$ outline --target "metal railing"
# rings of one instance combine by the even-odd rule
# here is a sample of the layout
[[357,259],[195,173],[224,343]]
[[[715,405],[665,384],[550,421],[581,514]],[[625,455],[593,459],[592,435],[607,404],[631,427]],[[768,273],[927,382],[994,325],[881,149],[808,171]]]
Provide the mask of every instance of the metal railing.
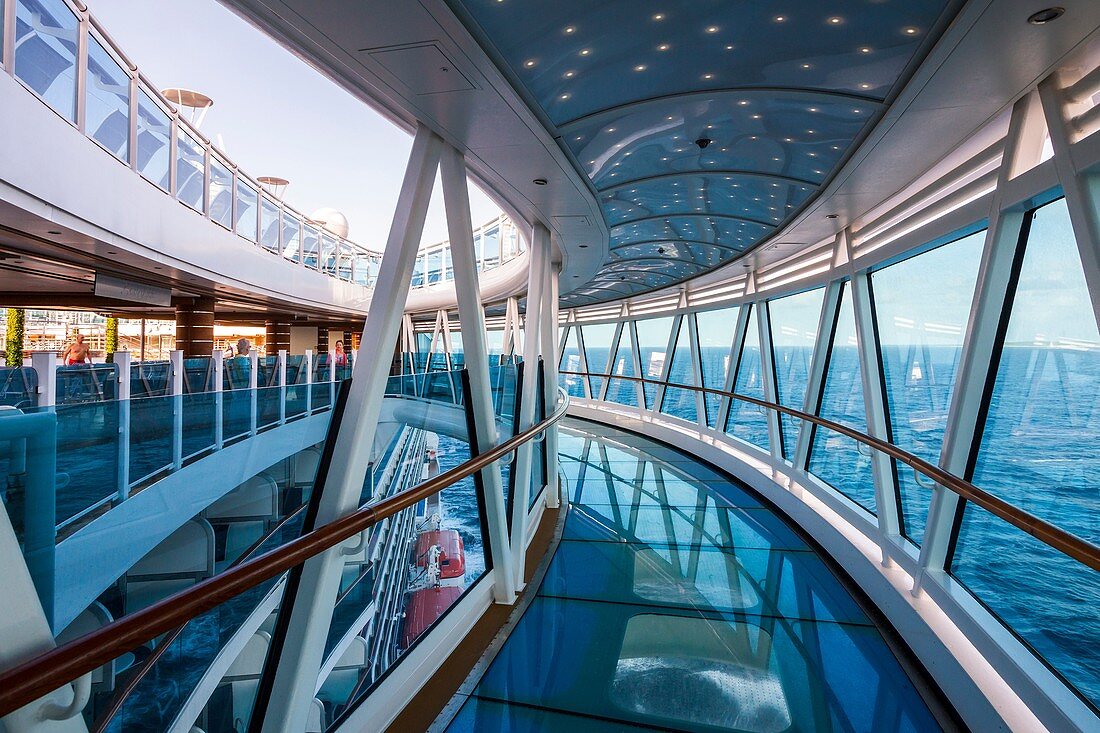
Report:
[[0,718],[68,683],[72,682],[158,636],[171,631],[228,600],[337,546],[374,525],[488,467],[553,426],[565,415],[569,405],[569,397],[559,388],[559,401],[553,413],[498,445],[456,467],[427,480],[412,489],[402,492],[306,533],[274,550],[248,560],[213,577],[70,642],[50,650],[0,674]]
[[596,377],[680,389],[726,398],[734,399],[784,414],[833,431],[852,439],[861,445],[882,453],[912,468],[917,475],[923,475],[938,485],[979,506],[1065,555],[1095,570],[1100,570],[1100,547],[1043,520],[1009,503],[963,479],[893,444],[871,436],[847,426],[818,416],[755,397],[716,389],[623,375],[569,371],[562,370],[558,373],[563,376]]

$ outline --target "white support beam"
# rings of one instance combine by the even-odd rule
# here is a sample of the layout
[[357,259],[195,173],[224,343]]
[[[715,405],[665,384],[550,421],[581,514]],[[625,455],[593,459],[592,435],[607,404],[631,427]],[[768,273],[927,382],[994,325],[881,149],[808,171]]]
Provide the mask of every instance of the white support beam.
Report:
[[[733,392],[736,384],[736,376],[739,368],[744,345],[750,324],[751,307],[747,304],[743,304],[738,310],[729,356],[729,360],[723,390],[727,392]],[[732,402],[732,398],[722,397],[719,405],[715,423],[715,430],[724,433]]]
[[668,382],[675,349],[683,319],[683,315],[675,315],[667,341],[660,375],[657,378],[660,383],[656,387],[652,412],[661,412],[666,389],[666,383]]
[[[546,269],[545,302],[544,306],[548,311],[541,320],[542,352],[544,356],[544,400],[547,413],[553,412],[558,393],[558,363],[557,359],[559,280],[561,268],[560,263],[553,263]],[[548,488],[547,499],[547,507],[553,509],[560,506],[560,489],[558,477],[558,428],[555,424],[545,432],[544,453],[546,460]]]
[[211,358],[211,374],[214,408],[214,446],[216,451],[224,448],[224,393],[223,389],[224,375],[224,361],[225,353],[220,350],[215,350]]
[[[868,434],[882,440],[889,440],[890,432],[880,347],[878,341],[871,298],[870,274],[863,272],[852,276],[850,282],[867,427]],[[878,539],[882,554],[881,563],[889,564],[893,546],[899,541],[901,509],[897,483],[891,458],[877,451],[872,451],[871,460],[879,535]]]
[[[183,434],[184,380],[184,362],[183,351],[175,350],[170,353],[171,374],[170,379],[170,390],[173,421],[172,444],[172,461],[174,470],[179,470],[182,466]],[[252,409],[253,416],[256,410]]]
[[[442,153],[441,176],[459,312],[465,367],[469,375],[471,410],[476,433],[476,444],[481,452],[499,443],[499,437],[496,424],[490,375],[484,313],[481,301],[465,162],[460,152],[448,145]],[[483,470],[481,476],[489,536],[486,540],[490,550],[494,582],[493,598],[498,603],[513,603],[515,596],[503,482],[499,462]]]
[[[1039,164],[1042,148],[1029,138],[1041,129],[1034,120],[1037,105],[1033,94],[1018,101],[1013,109],[996,189],[990,205],[989,221],[958,367],[941,450],[940,465],[955,475],[965,476],[972,449],[980,438],[980,421],[989,381],[994,375],[994,358],[1002,319],[1017,277],[1023,252],[1021,237],[1027,212],[1021,208],[1003,210],[1005,185],[1019,169]],[[928,571],[945,570],[954,539],[952,535],[961,503],[957,495],[937,485],[934,489],[920,553],[920,569],[914,580],[914,593],[918,593]]]
[[[297,593],[283,600],[292,610],[280,657],[269,661],[276,669],[267,709],[263,712],[263,733],[299,733],[306,728],[344,563],[341,547],[335,547],[307,561],[301,571]],[[403,180],[370,309],[360,343],[376,345],[382,354],[396,345],[414,265],[444,142],[427,128],[418,127]],[[331,468],[322,485],[313,489],[320,492],[316,524],[321,527],[355,510],[363,488],[390,368],[390,359],[362,359],[355,365],[345,412],[336,427],[338,431],[332,453]]]
[[[761,300],[755,304],[756,325],[759,335],[762,385],[766,400],[775,403],[779,403],[771,335],[767,301]],[[766,409],[769,440],[769,449],[773,457],[777,460],[783,460],[783,446],[779,415],[774,409]]]
[[[638,340],[637,323],[636,319],[632,319],[628,322],[631,336],[631,355],[635,369],[634,374],[641,379],[644,375]],[[636,398],[639,409],[644,411],[646,408],[644,386],[642,382],[635,381],[633,383],[636,393]]]
[[605,369],[606,378],[602,381],[599,393],[595,398],[602,401],[606,400],[606,396],[609,388],[610,380],[622,335],[626,324],[620,320],[615,326],[610,345],[610,349]]
[[1058,74],[1054,73],[1038,85],[1038,90],[1054,154],[1054,165],[1064,193],[1073,232],[1079,251],[1096,321],[1100,326],[1100,173],[1087,174],[1076,169],[1071,148],[1070,131],[1065,119],[1063,94],[1058,85]]
[[[540,344],[540,319],[543,315],[543,307],[546,273],[550,265],[550,232],[541,222],[536,222],[530,248],[531,259],[524,320],[524,363],[517,431],[521,432],[535,423],[538,376],[538,363]],[[533,462],[533,443],[529,441],[518,448],[512,470],[514,488],[512,500],[511,550],[513,554],[513,570],[516,591],[522,590],[525,584],[524,573],[528,508]],[[583,360],[583,344],[581,344],[582,364]]]
[[130,479],[129,475],[131,434],[131,386],[132,354],[127,351],[116,351],[113,356],[113,362],[118,370],[117,402],[118,408],[118,439],[117,497],[120,502],[128,499]]
[[[809,414],[817,414],[825,384],[825,374],[834,335],[842,290],[842,281],[832,280],[826,287],[823,299],[809,371],[802,410]],[[793,467],[799,470],[806,470],[810,452],[814,425],[801,420],[792,462]]]

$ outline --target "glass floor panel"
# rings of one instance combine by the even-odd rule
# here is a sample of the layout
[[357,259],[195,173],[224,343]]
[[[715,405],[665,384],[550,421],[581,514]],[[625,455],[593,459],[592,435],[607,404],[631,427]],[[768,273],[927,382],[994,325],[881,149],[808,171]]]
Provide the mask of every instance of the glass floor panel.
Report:
[[[449,731],[565,731],[569,733],[648,730],[701,731],[933,731],[941,728],[879,632],[830,569],[785,522],[754,499],[749,491],[709,468],[697,472],[685,455],[602,425],[583,435],[563,430],[563,452],[576,452],[610,473],[611,490],[604,475],[577,488],[560,543],[532,602],[450,725]],[[674,491],[659,492],[639,477],[673,469],[665,459],[675,454],[680,477]],[[615,460],[601,460],[592,446],[606,441]],[[753,502],[747,506],[730,506],[725,494]]]

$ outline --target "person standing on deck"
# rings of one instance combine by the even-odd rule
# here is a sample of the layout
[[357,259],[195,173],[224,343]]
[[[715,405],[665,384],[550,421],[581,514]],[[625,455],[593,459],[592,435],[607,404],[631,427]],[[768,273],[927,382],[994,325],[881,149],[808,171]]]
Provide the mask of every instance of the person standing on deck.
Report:
[[90,349],[84,342],[84,334],[78,333],[75,338],[75,341],[68,346],[61,354],[64,365],[69,366],[90,362]]

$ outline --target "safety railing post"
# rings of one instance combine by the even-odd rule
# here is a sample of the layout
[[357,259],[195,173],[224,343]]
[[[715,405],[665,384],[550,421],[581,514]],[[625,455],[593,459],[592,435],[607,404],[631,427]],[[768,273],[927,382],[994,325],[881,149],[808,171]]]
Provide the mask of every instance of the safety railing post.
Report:
[[214,406],[214,448],[219,451],[224,445],[224,352],[216,350],[212,356],[212,390],[214,394],[213,402]]
[[303,360],[303,368],[306,373],[305,414],[306,416],[312,414],[313,390],[314,379],[313,366],[313,352],[310,348],[304,351]]
[[256,435],[258,430],[258,417],[257,413],[258,405],[258,375],[259,367],[258,354],[255,350],[251,350],[248,354],[249,366],[249,381],[250,411],[250,435]]
[[47,353],[35,353],[31,355],[31,368],[36,372],[38,385],[38,407],[55,407],[57,400],[57,355],[51,351]]
[[170,372],[169,393],[171,400],[172,422],[172,465],[174,471],[182,467],[183,411],[183,389],[184,367],[183,350],[172,350],[170,354]]
[[277,352],[276,373],[277,384],[279,388],[279,425],[285,424],[286,420],[287,387],[286,383],[287,371],[287,350],[280,350]]
[[130,445],[131,385],[131,376],[132,358],[130,353],[126,351],[116,351],[113,357],[113,362],[117,369],[118,375],[117,391],[118,447],[117,486],[117,499],[120,503],[128,498],[129,488]]

